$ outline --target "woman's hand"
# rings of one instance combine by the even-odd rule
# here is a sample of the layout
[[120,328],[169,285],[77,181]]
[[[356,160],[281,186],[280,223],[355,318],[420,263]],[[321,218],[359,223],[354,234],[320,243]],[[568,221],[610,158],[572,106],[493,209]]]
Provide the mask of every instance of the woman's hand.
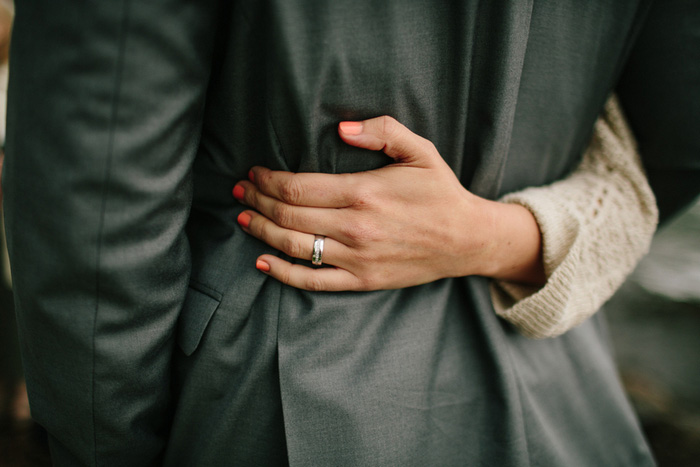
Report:
[[335,267],[318,268],[292,263],[272,255],[261,255],[255,267],[284,283],[298,288],[321,291],[394,289],[426,283],[442,278],[476,274],[535,283],[544,283],[541,260],[539,233],[535,220],[524,207],[493,202],[475,196],[464,188],[431,142],[415,134],[392,118],[384,116],[360,122],[343,122],[339,124],[339,135],[347,144],[372,150],[382,150],[397,162],[380,169],[352,174],[289,173],[254,166],[249,175],[250,181],[240,181],[232,192],[238,200],[254,209],[242,212],[237,219],[244,231],[292,257],[311,261],[315,234],[326,236],[322,263]]

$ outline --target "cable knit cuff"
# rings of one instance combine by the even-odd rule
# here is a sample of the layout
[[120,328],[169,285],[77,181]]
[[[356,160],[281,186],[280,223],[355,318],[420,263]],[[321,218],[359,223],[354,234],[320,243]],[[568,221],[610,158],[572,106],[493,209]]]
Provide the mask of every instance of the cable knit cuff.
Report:
[[654,198],[641,165],[632,133],[627,126],[616,99],[612,97],[605,106],[605,111],[597,121],[591,142],[578,169],[565,179],[548,186],[528,189],[505,196],[501,201],[523,205],[534,214],[542,235],[543,259],[548,282],[540,288],[504,281],[492,281],[491,293],[496,313],[516,326],[521,333],[529,337],[540,338],[557,336],[577,325],[597,311],[604,302],[610,298],[648,249],[658,220],[658,214]]

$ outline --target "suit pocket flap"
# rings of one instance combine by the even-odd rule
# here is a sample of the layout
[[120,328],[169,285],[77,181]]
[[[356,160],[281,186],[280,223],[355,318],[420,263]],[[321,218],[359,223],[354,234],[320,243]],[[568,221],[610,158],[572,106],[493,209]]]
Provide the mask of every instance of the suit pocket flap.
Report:
[[198,285],[190,285],[185,300],[184,305],[179,318],[177,330],[177,342],[183,352],[189,357],[197,348],[209,322],[219,305],[222,297],[220,293]]

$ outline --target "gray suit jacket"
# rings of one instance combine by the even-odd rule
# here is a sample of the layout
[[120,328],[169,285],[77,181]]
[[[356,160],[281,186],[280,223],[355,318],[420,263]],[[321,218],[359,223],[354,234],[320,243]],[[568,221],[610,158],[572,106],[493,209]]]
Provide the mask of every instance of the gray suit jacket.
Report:
[[616,376],[602,322],[598,317],[557,339],[534,341],[521,337],[493,314],[485,278],[447,279],[409,289],[368,293],[309,293],[285,287],[254,270],[254,258],[271,248],[245,235],[234,222],[241,209],[229,192],[253,164],[295,171],[352,172],[386,165],[386,157],[342,144],[334,129],[338,121],[389,114],[434,143],[466,187],[485,198],[562,178],[576,165],[606,96],[616,87],[641,144],[641,152],[665,217],[697,194],[700,177],[698,126],[700,119],[700,12],[688,2],[541,0],[530,2],[485,2],[276,0],[252,1],[183,0],[86,2],[18,2],[13,44],[4,189],[7,226],[24,360],[33,416],[48,430],[56,465],[561,465],[646,465],[652,460]]

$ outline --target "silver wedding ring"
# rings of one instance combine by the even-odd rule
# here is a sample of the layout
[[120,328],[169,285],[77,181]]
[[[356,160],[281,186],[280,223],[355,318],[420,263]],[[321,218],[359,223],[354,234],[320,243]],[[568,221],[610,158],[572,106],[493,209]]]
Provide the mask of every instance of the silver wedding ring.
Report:
[[321,235],[315,235],[314,240],[312,256],[312,264],[318,266],[322,265],[322,259],[325,241],[325,237]]

